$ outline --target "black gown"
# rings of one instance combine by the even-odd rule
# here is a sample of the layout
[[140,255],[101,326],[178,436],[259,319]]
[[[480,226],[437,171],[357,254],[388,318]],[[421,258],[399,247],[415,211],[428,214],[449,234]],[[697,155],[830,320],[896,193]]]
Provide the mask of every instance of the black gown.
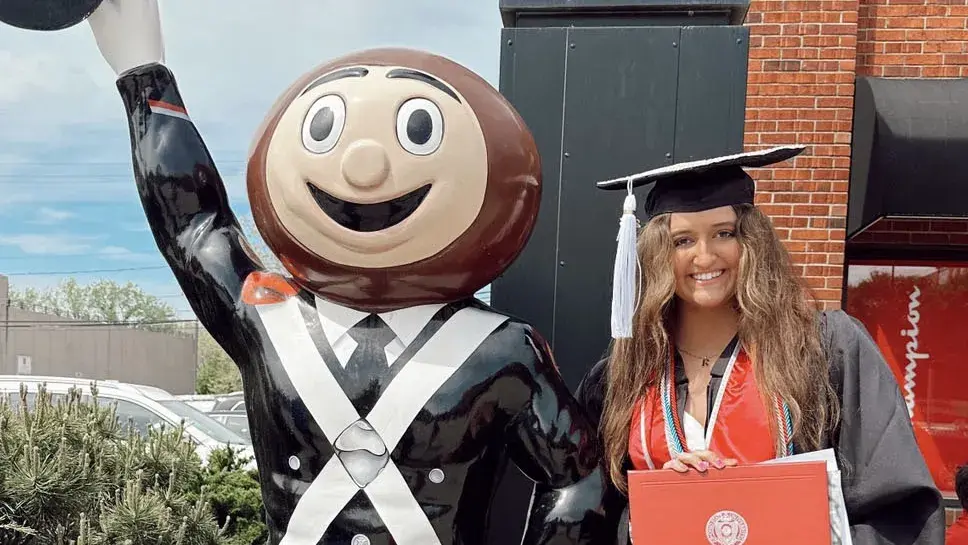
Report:
[[[839,459],[846,461],[842,485],[854,545],[940,545],[944,543],[945,521],[942,500],[916,442],[908,412],[896,381],[874,341],[861,323],[844,312],[837,310],[820,313],[824,347],[828,355],[831,377],[842,404],[841,422],[827,440],[824,448],[834,448]],[[606,360],[598,362],[586,375],[577,389],[577,396],[597,428],[601,420],[606,378]],[[606,495],[605,508],[608,527],[614,529],[615,541],[608,544],[628,545],[628,498],[611,486]],[[721,382],[727,358],[723,357],[713,366],[709,390],[710,399],[714,399]],[[676,382],[679,414],[683,415],[688,385],[678,361]],[[791,519],[795,519],[795,498],[789,498]],[[804,452],[794,445],[796,454]],[[732,344],[723,354],[732,352]],[[626,469],[632,467],[626,457]],[[711,411],[713,405],[711,401],[706,407]]]

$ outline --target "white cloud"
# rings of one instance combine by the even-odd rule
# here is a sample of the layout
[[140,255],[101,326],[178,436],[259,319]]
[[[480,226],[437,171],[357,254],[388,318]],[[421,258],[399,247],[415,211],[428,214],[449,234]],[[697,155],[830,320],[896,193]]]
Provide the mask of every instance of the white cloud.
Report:
[[33,224],[46,225],[52,225],[74,217],[76,216],[73,212],[47,207],[41,207],[37,212],[37,218],[29,222]]
[[58,185],[52,190],[44,190],[42,180],[36,183],[0,182],[0,205],[27,204],[36,204],[40,203],[65,205],[69,203],[111,203],[125,201],[137,202],[136,190],[133,183],[127,184],[110,181],[99,182],[93,181],[80,181],[71,185]]
[[34,256],[50,255],[55,256],[97,256],[106,260],[135,263],[160,264],[160,257],[159,253],[136,252],[126,247],[113,245],[101,246],[96,243],[104,238],[103,236],[86,236],[67,234],[17,234],[13,235],[0,235],[0,246],[8,246],[15,247],[26,254]]
[[161,257],[157,254],[151,254],[134,252],[127,248],[118,246],[107,246],[99,249],[98,254],[106,258],[111,260],[131,262],[139,262],[143,263],[148,262],[157,263]]
[[58,255],[75,254],[83,254],[92,250],[92,244],[98,237],[63,234],[18,234],[16,235],[0,235],[0,245],[18,247],[23,253],[34,255],[41,255],[54,254]]
[[[323,62],[352,51],[379,46],[403,46],[431,51],[460,61],[496,85],[499,60],[500,16],[495,2],[439,0],[359,0],[351,2],[304,0],[240,0],[227,9],[224,3],[204,0],[192,2],[160,2],[167,64],[174,71],[190,112],[202,128],[234,135],[233,150],[244,154],[250,134],[279,93],[302,73]],[[0,93],[0,114],[6,121],[0,129],[0,141],[18,138],[39,144],[81,138],[91,125],[107,124],[126,137],[125,122],[113,72],[101,57],[88,25],[84,23],[59,32],[31,32],[4,26],[0,39],[0,72],[4,75]]]
[[[501,25],[497,2],[478,0],[356,0],[348,3],[329,0],[240,0],[227,7],[222,1],[161,1],[167,64],[174,72],[187,107],[222,173],[233,207],[238,215],[249,213],[244,177],[246,153],[254,130],[277,97],[294,79],[317,65],[352,51],[383,46],[411,47],[443,55],[467,66],[493,85],[498,83]],[[101,57],[87,23],[57,32],[33,32],[0,25],[0,196],[3,213],[16,210],[25,224],[32,221],[22,210],[72,211],[78,203],[111,203],[132,210],[141,208],[133,178],[127,124],[113,71]],[[148,241],[143,248],[125,240],[127,247],[104,250],[104,240],[120,231],[146,233],[148,224],[126,215],[123,222],[108,215],[102,219],[85,217],[85,222],[103,221],[103,236],[97,239],[59,235],[10,235],[0,238],[0,245],[20,247],[26,253],[93,254],[106,250],[105,259],[132,260],[156,250]],[[38,211],[36,221],[52,222],[59,216]],[[172,279],[166,293],[180,291]],[[66,260],[65,269],[82,269]]]
[[141,222],[123,222],[118,226],[123,230],[129,232],[134,232],[145,233],[150,232],[150,228],[146,220]]

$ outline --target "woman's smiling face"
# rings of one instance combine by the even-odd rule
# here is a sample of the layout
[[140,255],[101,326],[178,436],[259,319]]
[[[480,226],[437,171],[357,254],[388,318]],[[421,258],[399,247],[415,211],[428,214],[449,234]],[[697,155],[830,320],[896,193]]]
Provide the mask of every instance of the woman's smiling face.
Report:
[[739,265],[742,248],[736,236],[737,217],[732,207],[726,206],[700,212],[671,214],[670,230],[674,247],[674,269],[676,280],[676,294],[685,304],[708,308],[712,308],[731,303],[735,298]]

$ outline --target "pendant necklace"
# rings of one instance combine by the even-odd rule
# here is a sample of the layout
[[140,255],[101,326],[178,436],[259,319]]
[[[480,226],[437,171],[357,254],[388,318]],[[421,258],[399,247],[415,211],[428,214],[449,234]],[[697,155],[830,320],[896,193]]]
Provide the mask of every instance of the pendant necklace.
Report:
[[714,356],[700,356],[692,353],[680,347],[679,346],[678,350],[683,353],[694,358],[702,360],[701,366],[706,367],[709,365],[710,361]]

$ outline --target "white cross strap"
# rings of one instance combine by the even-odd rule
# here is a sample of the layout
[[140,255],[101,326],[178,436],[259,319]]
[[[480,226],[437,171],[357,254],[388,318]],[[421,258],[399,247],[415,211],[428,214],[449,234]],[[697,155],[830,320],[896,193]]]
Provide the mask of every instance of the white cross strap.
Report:
[[[329,526],[356,493],[362,489],[398,545],[440,545],[439,538],[393,460],[387,459],[386,464],[373,481],[359,486],[338,457],[334,454],[315,478],[295,507],[280,545],[316,545]],[[365,420],[384,443],[387,453],[391,453],[414,419],[437,391],[507,317],[474,308],[463,308],[447,320],[438,331],[402,368],[378,400]],[[295,297],[284,302],[255,307],[286,372],[301,399],[330,442],[334,443],[346,429],[359,421],[361,417],[322,359],[311,337],[298,305],[302,303]]]

